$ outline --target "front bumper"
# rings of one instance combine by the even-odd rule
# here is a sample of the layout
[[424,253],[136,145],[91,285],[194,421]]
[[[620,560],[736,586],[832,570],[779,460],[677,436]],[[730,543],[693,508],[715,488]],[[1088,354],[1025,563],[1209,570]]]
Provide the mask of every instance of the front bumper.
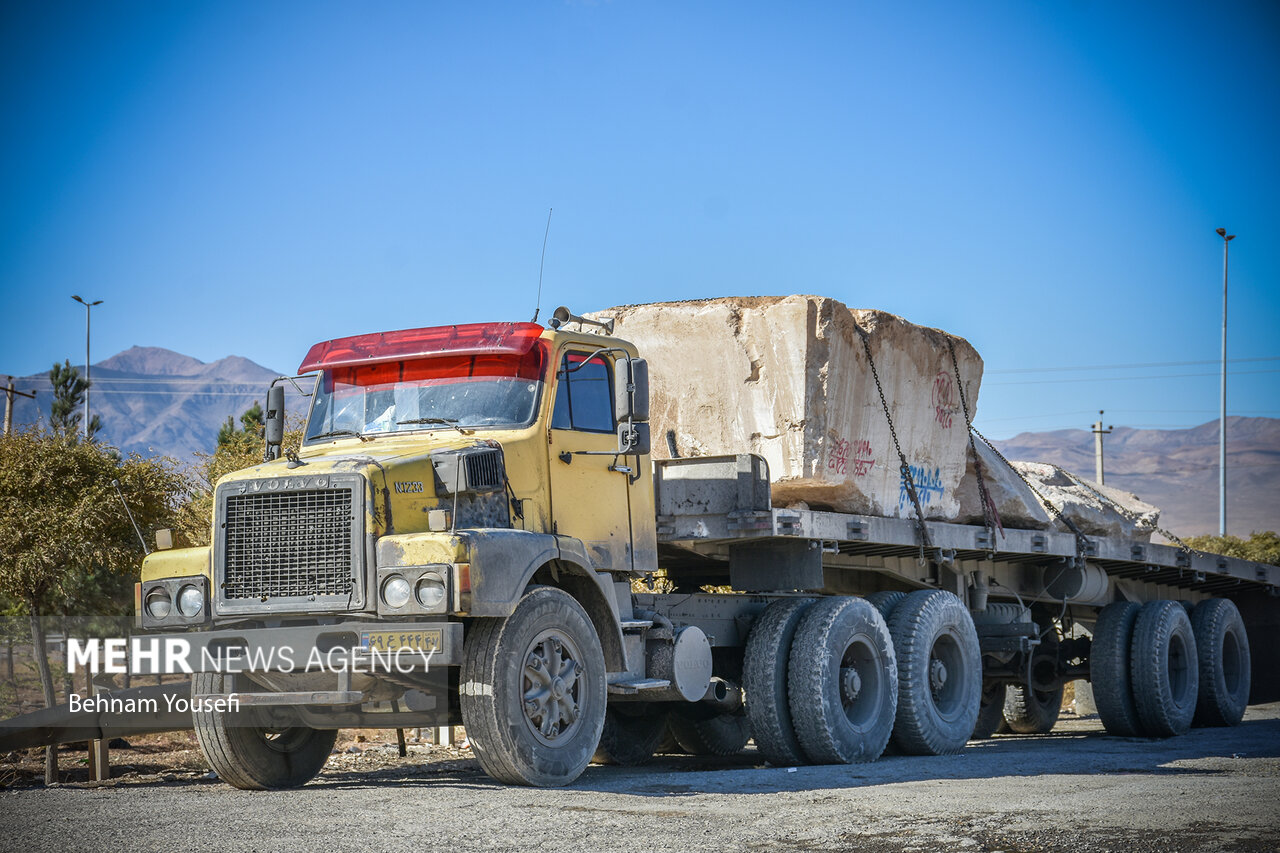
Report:
[[422,668],[461,665],[464,627],[459,622],[345,622],[331,625],[309,625],[243,629],[235,628],[172,634],[150,634],[133,638],[134,643],[141,644],[143,654],[133,651],[130,670],[137,675],[195,672],[271,672],[290,673],[318,669],[346,666],[361,671],[377,671],[378,664],[401,647],[409,651],[396,656],[395,665]]

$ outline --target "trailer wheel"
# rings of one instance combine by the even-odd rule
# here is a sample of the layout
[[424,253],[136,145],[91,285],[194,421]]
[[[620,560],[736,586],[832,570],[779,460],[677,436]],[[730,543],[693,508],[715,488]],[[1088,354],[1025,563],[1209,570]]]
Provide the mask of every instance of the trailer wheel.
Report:
[[743,750],[751,736],[749,725],[745,714],[712,713],[710,717],[696,708],[680,708],[671,712],[669,719],[669,729],[679,746],[688,754],[706,756],[728,756],[737,754]]
[[1131,650],[1131,669],[1135,706],[1145,734],[1154,737],[1169,737],[1185,733],[1190,727],[1196,707],[1198,692],[1198,655],[1190,620],[1184,608],[1176,601],[1151,601],[1143,605],[1135,622]]
[[980,646],[971,616],[958,597],[943,590],[921,590],[910,593],[894,610],[889,625],[898,666],[899,697],[893,740],[907,754],[944,754],[960,752],[974,730],[981,700],[982,678]]
[[872,604],[881,614],[887,623],[895,607],[906,597],[908,593],[898,590],[882,590],[866,596],[865,600]]
[[539,585],[526,592],[510,617],[475,619],[465,641],[460,683],[460,700],[463,722],[482,769],[499,782],[546,787],[567,785],[576,779],[590,762],[599,743],[606,710],[605,664],[599,639],[583,607],[563,590]]
[[970,740],[982,740],[990,738],[999,731],[1004,723],[1004,708],[1006,692],[1006,685],[1002,683],[995,683],[983,690],[976,722]]
[[1095,624],[1090,651],[1090,680],[1093,687],[1095,702],[1101,721],[1109,734],[1122,737],[1141,736],[1142,730],[1133,695],[1130,657],[1134,625],[1141,607],[1133,602],[1116,602],[1101,609]]
[[796,629],[813,600],[792,598],[774,601],[757,617],[751,629],[744,652],[743,684],[749,726],[757,748],[765,759],[776,766],[791,766],[805,763],[805,756],[794,729],[788,695],[788,663]]
[[1251,682],[1251,668],[1250,650],[1244,623],[1235,604],[1229,599],[1216,598],[1203,601],[1196,606],[1191,619],[1198,656],[1199,691],[1193,726],[1234,726],[1241,722],[1249,697]]
[[1045,734],[1051,732],[1059,717],[1063,700],[1064,686],[1060,685],[1052,691],[1039,691],[1028,685],[1008,685],[1003,710],[1003,717],[1012,732],[1023,734]]
[[806,757],[813,763],[830,764],[873,761],[883,753],[892,732],[897,702],[897,664],[888,628],[878,609],[865,600],[846,596],[820,599],[807,610],[797,628],[790,656],[788,682],[791,713],[797,737]]
[[[598,763],[625,766],[638,766],[647,763],[654,755],[668,733],[668,714],[664,711],[656,711],[640,703],[617,703],[607,708],[599,744],[592,760]],[[620,707],[625,704],[636,704],[636,708]]]
[[[237,788],[248,790],[284,789],[302,786],[316,776],[325,764],[334,748],[337,730],[320,730],[298,725],[273,725],[266,712],[260,709],[237,712],[201,710],[192,713],[193,725],[197,740],[212,770],[222,779]],[[236,693],[237,682],[244,680],[234,674],[201,672],[192,676],[192,699],[203,695]]]

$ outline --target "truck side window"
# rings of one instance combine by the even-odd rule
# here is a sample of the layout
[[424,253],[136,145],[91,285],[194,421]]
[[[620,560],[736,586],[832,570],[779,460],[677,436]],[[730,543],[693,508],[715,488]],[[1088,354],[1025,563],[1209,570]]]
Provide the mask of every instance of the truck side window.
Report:
[[610,433],[614,431],[611,371],[605,358],[599,354],[587,360],[586,354],[565,353],[557,374],[557,390],[552,416],[552,428]]

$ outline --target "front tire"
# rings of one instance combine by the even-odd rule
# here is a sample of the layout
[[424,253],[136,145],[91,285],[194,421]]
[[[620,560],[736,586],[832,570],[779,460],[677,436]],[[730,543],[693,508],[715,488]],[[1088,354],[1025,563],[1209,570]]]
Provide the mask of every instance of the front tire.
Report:
[[[300,787],[315,777],[325,765],[336,742],[337,730],[318,730],[303,726],[273,726],[262,709],[250,709],[241,712],[201,710],[192,713],[193,725],[197,740],[212,770],[222,779],[237,788],[248,790],[282,789]],[[193,706],[200,696],[244,691],[243,678],[231,673],[202,672],[193,674],[192,685]]]
[[483,771],[502,783],[543,787],[564,786],[576,780],[590,762],[599,745],[606,711],[606,671],[600,641],[583,607],[563,590],[551,587],[534,587],[521,598],[512,614],[504,619],[475,619],[466,639],[460,683],[461,716]]

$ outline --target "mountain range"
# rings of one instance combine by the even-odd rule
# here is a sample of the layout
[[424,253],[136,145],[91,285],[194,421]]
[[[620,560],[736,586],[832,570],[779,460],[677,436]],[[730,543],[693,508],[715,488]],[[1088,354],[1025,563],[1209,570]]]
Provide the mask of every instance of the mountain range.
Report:
[[[136,346],[92,366],[91,409],[102,419],[102,439],[126,451],[170,455],[184,462],[195,462],[194,454],[212,452],[220,424],[264,400],[266,387],[281,373],[235,355],[209,363],[163,348]],[[1214,421],[1189,429],[1154,430],[1119,427],[1105,437],[1105,484],[1128,490],[1163,510],[1161,525],[1182,536],[1215,532],[1218,528],[1218,423]],[[1280,419],[1228,417],[1228,532],[1245,537],[1253,531],[1280,530]],[[1087,429],[1024,433],[995,444],[1008,459],[1054,463],[1087,478],[1094,476],[1094,437]],[[15,397],[14,424],[48,422],[52,394],[47,375],[18,378],[18,390],[38,389],[36,401]],[[305,412],[305,399],[288,387],[287,412]]]
[[[256,402],[264,403],[267,386],[281,374],[240,356],[231,356],[209,363],[163,348],[134,346],[92,366],[90,398],[91,414],[101,418],[100,438],[126,452],[170,455],[183,462],[194,462],[194,453],[213,451],[219,429],[228,416],[237,417]],[[17,390],[38,390],[35,400],[15,397],[14,424],[48,423],[53,395],[47,374],[15,379]],[[302,412],[303,397],[287,394],[286,411]]]
[[[1189,429],[1134,429],[1120,426],[1104,438],[1104,484],[1137,494],[1142,500],[1162,509],[1160,525],[1181,536],[1219,532],[1218,444],[1219,426],[1217,420]],[[1280,530],[1280,418],[1227,417],[1227,531],[1244,538],[1254,531]],[[1005,441],[993,442],[1008,459],[1053,463],[1091,480],[1095,477],[1094,435],[1090,431],[1076,429],[1020,434]]]

